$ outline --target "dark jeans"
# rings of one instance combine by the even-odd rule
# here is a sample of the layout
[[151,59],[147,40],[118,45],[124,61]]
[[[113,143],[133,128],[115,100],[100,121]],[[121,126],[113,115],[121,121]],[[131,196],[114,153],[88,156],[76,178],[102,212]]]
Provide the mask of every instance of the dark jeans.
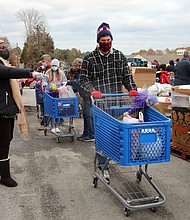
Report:
[[82,98],[82,109],[83,113],[84,127],[83,136],[85,137],[94,138],[94,130],[93,119],[92,110],[91,99],[89,93],[87,92],[77,84],[75,84],[75,86],[77,90]]
[[0,118],[0,160],[9,158],[8,157],[10,144],[10,143],[13,138],[14,122],[15,119],[13,118]]
[[92,113],[91,103],[90,96],[88,99],[84,99],[82,105],[83,115],[84,125],[84,129],[83,133],[84,137],[94,138],[93,116]]
[[47,127],[48,117],[44,115],[44,104],[42,104],[44,103],[40,104],[40,108],[42,120],[40,124],[41,125],[45,127]]

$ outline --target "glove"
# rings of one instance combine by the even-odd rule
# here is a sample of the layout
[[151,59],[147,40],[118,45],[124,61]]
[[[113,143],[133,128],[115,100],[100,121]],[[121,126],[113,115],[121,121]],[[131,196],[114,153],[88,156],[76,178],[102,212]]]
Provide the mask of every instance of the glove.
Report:
[[138,91],[134,90],[130,90],[129,95],[132,96],[137,96],[139,94]]
[[102,93],[99,91],[94,90],[94,91],[91,92],[91,95],[96,99],[102,98]]
[[33,78],[38,79],[39,79],[39,80],[43,78],[43,74],[39,72],[34,71],[33,73],[32,71],[32,74]]

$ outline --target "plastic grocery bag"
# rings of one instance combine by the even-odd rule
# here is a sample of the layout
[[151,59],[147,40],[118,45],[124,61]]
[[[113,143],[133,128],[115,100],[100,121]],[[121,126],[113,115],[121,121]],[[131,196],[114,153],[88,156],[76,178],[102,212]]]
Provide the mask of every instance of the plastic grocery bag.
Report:
[[128,113],[128,112],[123,116],[123,120],[121,121],[131,123],[144,122],[144,117],[142,112],[139,112],[139,118],[138,119],[130,116]]
[[62,86],[58,89],[59,91],[59,98],[69,98],[76,97],[76,95],[73,90],[72,88],[73,87],[68,85],[64,85]]

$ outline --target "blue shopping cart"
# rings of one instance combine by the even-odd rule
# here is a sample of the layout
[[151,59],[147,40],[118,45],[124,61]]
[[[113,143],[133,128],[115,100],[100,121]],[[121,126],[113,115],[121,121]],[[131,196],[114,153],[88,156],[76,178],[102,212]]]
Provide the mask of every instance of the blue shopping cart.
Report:
[[56,98],[52,96],[51,95],[51,94],[44,91],[43,92],[43,93],[44,113],[46,117],[45,125],[44,134],[47,135],[47,131],[51,131],[50,126],[50,122],[53,118],[53,120],[60,119],[68,119],[66,123],[65,122],[63,127],[62,125],[62,132],[59,133],[53,132],[54,135],[56,135],[56,140],[58,144],[60,142],[60,138],[67,137],[71,137],[71,141],[72,139],[74,142],[74,137],[76,133],[74,126],[74,118],[78,117],[78,97],[66,98]]
[[[165,202],[165,197],[148,174],[148,164],[152,164],[166,162],[170,161],[170,134],[171,120],[149,106],[145,105],[138,105],[138,103],[142,104],[142,97],[131,97],[127,94],[106,94],[100,99],[96,99],[92,100],[92,106],[94,121],[96,152],[94,163],[94,167],[93,184],[96,189],[98,180],[98,179],[105,184],[118,199],[123,203],[125,215],[130,216],[130,210],[134,210],[146,208],[151,208],[154,212],[157,207]],[[133,117],[138,117],[139,111],[144,117],[144,122],[124,122],[118,119],[127,112],[133,112]],[[100,167],[99,160],[100,155],[106,158],[105,162]],[[109,171],[109,179],[103,175]],[[149,185],[153,186],[151,191]],[[131,175],[136,177],[133,180]],[[130,172],[125,170],[130,168]],[[146,169],[142,169],[144,165]],[[147,189],[146,191],[143,187]]]

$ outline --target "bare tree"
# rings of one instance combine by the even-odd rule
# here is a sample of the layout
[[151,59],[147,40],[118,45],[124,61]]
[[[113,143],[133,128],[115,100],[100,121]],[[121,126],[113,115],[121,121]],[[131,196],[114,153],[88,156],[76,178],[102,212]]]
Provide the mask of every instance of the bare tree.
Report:
[[46,29],[47,22],[45,16],[40,14],[37,10],[33,9],[20,9],[16,14],[16,15],[20,21],[22,21],[24,24],[26,33],[26,37],[30,36],[35,30],[37,26],[44,27],[42,28]]
[[26,41],[25,41],[21,56],[21,62],[23,62],[26,67],[36,66],[39,61],[41,56],[46,53],[53,57],[54,51],[54,42],[50,35],[46,30],[47,22],[45,16],[40,14],[37,10],[33,9],[20,9],[16,14],[19,20],[23,22],[24,24],[25,29],[26,33]]

